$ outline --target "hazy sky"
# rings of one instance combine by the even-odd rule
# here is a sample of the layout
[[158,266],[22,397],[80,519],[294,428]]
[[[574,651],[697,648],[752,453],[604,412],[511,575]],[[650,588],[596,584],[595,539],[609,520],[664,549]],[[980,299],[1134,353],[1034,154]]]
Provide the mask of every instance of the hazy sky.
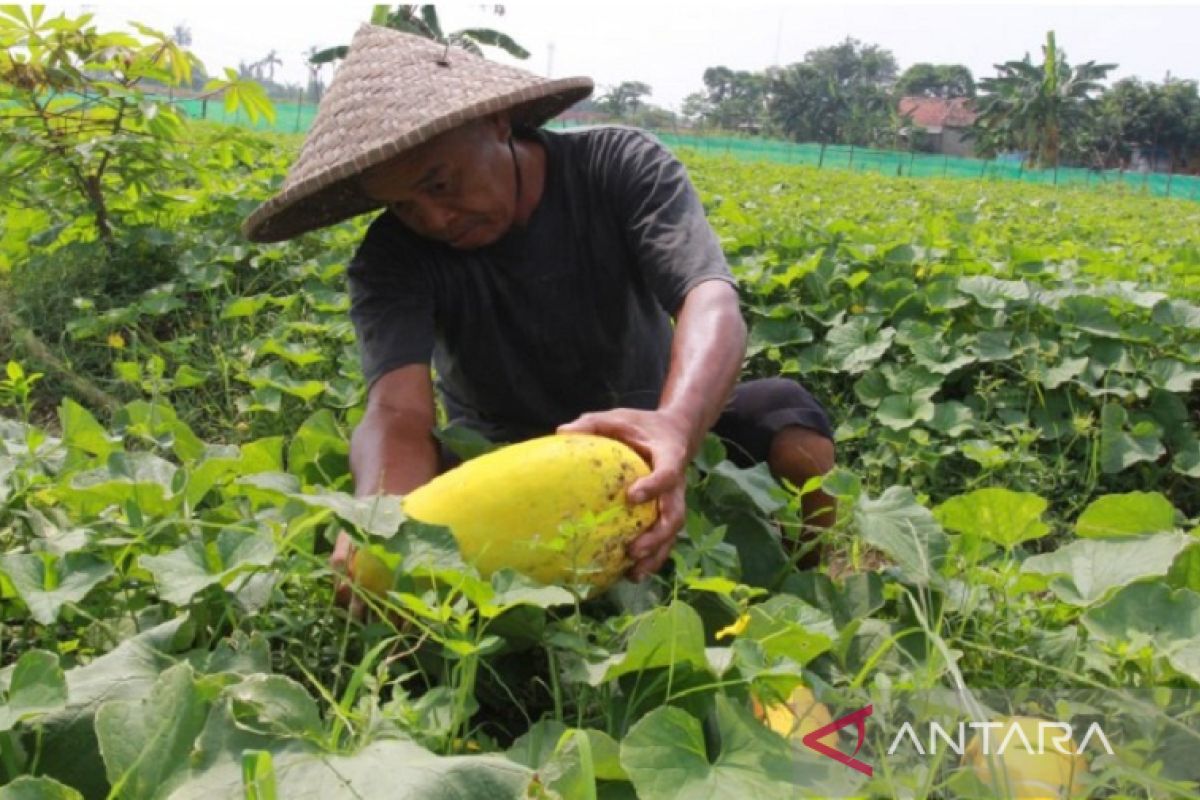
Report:
[[[1135,76],[1160,82],[1168,71],[1176,77],[1200,79],[1200,2],[1167,5],[1089,4],[1061,5],[957,3],[952,4],[767,2],[741,1],[721,4],[648,2],[558,3],[508,2],[502,18],[484,10],[492,7],[463,3],[437,5],[444,30],[489,25],[508,33],[532,53],[528,61],[516,62],[494,49],[491,56],[542,74],[591,76],[600,90],[624,80],[641,80],[653,88],[652,102],[677,110],[686,95],[701,88],[704,68],[717,65],[753,70],[800,61],[808,50],[836,43],[849,36],[890,49],[902,68],[918,61],[967,64],[977,78],[994,74],[993,64],[1030,53],[1037,59],[1046,31],[1052,28],[1071,62],[1094,60],[1120,64],[1109,77]],[[354,2],[290,3],[174,0],[167,3],[131,2],[49,5],[50,12],[92,10],[105,25],[121,26],[130,18],[168,31],[179,22],[192,29],[194,50],[212,74],[241,61],[253,62],[274,48],[284,61],[275,78],[301,83],[306,80],[302,54],[308,47],[348,43],[359,23],[369,18],[372,3]]]

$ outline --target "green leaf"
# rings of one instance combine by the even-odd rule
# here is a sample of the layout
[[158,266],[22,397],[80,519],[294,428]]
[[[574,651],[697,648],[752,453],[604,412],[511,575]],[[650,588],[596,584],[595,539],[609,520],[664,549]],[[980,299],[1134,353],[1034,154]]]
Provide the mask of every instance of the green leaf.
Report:
[[67,509],[84,516],[97,515],[106,508],[113,506],[123,507],[131,500],[145,516],[167,516],[184,496],[174,494],[173,485],[177,466],[151,453],[141,452],[128,453],[116,452],[109,455],[107,467],[74,474],[55,490],[55,496]]
[[988,276],[974,276],[958,279],[958,290],[974,298],[979,305],[991,309],[1004,309],[1010,303],[1028,300],[1030,296],[1030,287],[1027,282],[996,279]]
[[19,723],[65,707],[67,699],[67,688],[63,672],[55,654],[42,650],[29,650],[18,659],[10,679],[6,700],[0,707],[0,734],[10,730]]
[[946,436],[956,438],[974,429],[975,421],[974,412],[967,406],[957,401],[935,404],[934,414],[927,424],[929,428]]
[[1130,492],[1132,493],[1104,495],[1090,503],[1077,520],[1075,528],[1077,535],[1084,538],[1109,538],[1171,531],[1175,529],[1175,508],[1165,496],[1157,492]]
[[1160,583],[1138,583],[1122,589],[1106,602],[1089,610],[1083,617],[1083,623],[1094,637],[1114,645],[1139,645],[1147,642],[1153,647],[1156,656],[1165,658],[1175,669],[1200,684],[1200,593],[1186,589],[1172,590]]
[[226,304],[220,315],[220,319],[230,319],[251,317],[257,314],[266,307],[270,299],[269,295],[261,294],[249,296],[236,297]]
[[881,329],[878,322],[862,316],[854,316],[845,323],[831,328],[827,335],[828,357],[832,365],[840,371],[850,374],[857,374],[865,371],[875,364],[889,350],[895,337],[895,330],[890,327]]
[[882,399],[875,416],[882,424],[894,430],[903,430],[911,427],[919,422],[930,422],[934,418],[936,410],[934,405],[929,399],[916,395],[897,395],[893,394]]
[[1040,520],[1047,507],[1047,502],[1035,493],[1017,492],[1002,488],[984,488],[967,494],[953,497],[935,509],[935,517],[943,527],[964,534],[977,535],[1009,549],[1022,542],[1043,537],[1049,533],[1049,526]]
[[116,796],[133,800],[152,800],[170,784],[172,778],[186,769],[194,741],[204,727],[210,703],[196,683],[190,665],[183,663],[170,668],[160,675],[147,697],[135,700],[113,700],[102,704],[96,712],[96,732],[109,781]]
[[164,403],[151,403],[143,401],[134,401],[123,407],[116,417],[116,428],[124,434],[140,436],[161,446],[172,448],[184,463],[190,463],[205,454],[206,446],[178,416],[174,409]]
[[754,798],[758,800],[789,800],[805,796],[847,796],[853,780],[834,773],[837,764],[814,753],[792,751],[782,739],[723,696],[716,697],[715,720],[721,748],[715,759],[710,758],[700,721],[681,709],[665,705],[649,713],[633,726],[621,744],[620,759],[641,800],[713,800],[717,798]]
[[45,717],[41,722],[45,731],[41,764],[46,774],[77,788],[88,797],[104,797],[108,791],[103,764],[96,739],[94,717],[97,707],[105,701],[138,699],[147,695],[161,671],[176,662],[175,653],[191,639],[186,617],[179,617],[125,640],[113,650],[86,665],[68,670],[65,675],[68,688],[66,707]]
[[285,675],[251,675],[240,683],[226,689],[232,711],[242,729],[274,738],[318,740],[323,730],[319,709],[313,699],[302,686]]
[[769,516],[785,506],[786,502],[783,498],[783,490],[771,475],[768,465],[758,464],[749,468],[740,468],[729,461],[723,461],[715,466],[709,475],[708,497],[715,502],[728,505],[731,498],[737,496],[747,499],[762,514]]
[[275,544],[270,536],[244,533],[232,530],[223,530],[211,545],[207,545],[202,537],[196,536],[182,546],[162,555],[141,555],[139,563],[154,576],[160,598],[180,606],[188,603],[194,595],[211,585],[220,585],[228,587],[233,578],[245,571],[271,565],[275,556]]
[[771,348],[812,342],[814,338],[812,330],[793,317],[786,318],[765,318],[754,320],[748,339],[746,358],[751,357]]
[[707,670],[703,626],[699,614],[690,606],[680,601],[674,601],[668,606],[654,609],[640,616],[634,621],[625,652],[616,662],[608,666],[597,683],[611,681],[623,675],[657,668],[688,664],[700,670]]
[[13,554],[0,557],[0,568],[9,578],[18,594],[28,607],[33,618],[42,625],[51,625],[56,621],[63,605],[67,603],[79,603],[89,592],[113,573],[113,566],[89,553],[73,552],[59,558],[48,553],[34,554]]
[[306,419],[297,430],[288,446],[287,455],[288,471],[314,484],[328,485],[330,476],[348,475],[349,471],[348,457],[349,453],[349,443],[332,412],[323,408]]
[[1123,407],[1114,403],[1108,403],[1103,408],[1101,414],[1101,434],[1100,441],[1102,471],[1110,474],[1119,472],[1137,463],[1156,460],[1166,452],[1162,443],[1154,432],[1128,428],[1128,415]]
[[490,581],[493,594],[489,601],[480,605],[480,613],[486,618],[493,618],[510,609],[522,605],[527,605],[542,608],[573,604],[575,599],[571,593],[561,587],[541,584],[510,569],[502,569],[492,575]]
[[47,777],[33,777],[24,775],[9,783],[0,787],[0,800],[83,800],[83,796],[75,789]]
[[495,450],[498,446],[476,431],[462,424],[452,424],[444,428],[435,429],[434,436],[455,455],[465,461]]
[[69,398],[64,398],[59,411],[59,416],[63,431],[63,442],[69,447],[81,450],[91,455],[103,458],[120,449],[120,438],[111,436],[108,433],[88,410]]
[[837,634],[832,618],[825,612],[807,604],[797,597],[786,595],[778,595],[762,603],[751,607],[749,611],[749,622],[740,637],[759,642],[768,656],[790,659],[801,665],[806,664],[829,649]]
[[242,759],[244,751],[255,750],[270,753],[279,798],[388,798],[392,800],[426,800],[430,798],[487,798],[491,800],[519,800],[526,797],[533,775],[532,771],[501,756],[487,755],[441,757],[405,739],[379,738],[348,754],[328,753],[310,743],[287,739],[281,741],[241,729],[231,713],[228,699],[213,712],[198,743],[197,764],[186,780],[173,788],[171,800],[203,800],[244,797]]
[[290,497],[311,507],[326,508],[332,511],[343,521],[373,535],[384,537],[392,537],[407,518],[402,509],[402,497],[394,495],[379,495],[360,497],[316,487],[315,493],[290,493]]
[[1160,359],[1153,362],[1147,372],[1147,377],[1154,386],[1173,392],[1185,394],[1191,391],[1193,385],[1200,380],[1200,368],[1187,365],[1179,361],[1171,359]]
[[910,489],[905,487],[891,486],[877,500],[863,494],[855,504],[853,514],[863,543],[880,550],[896,563],[904,580],[918,585],[939,584],[943,581],[940,573],[948,548],[948,540],[930,511],[917,503]]
[[1053,577],[1049,587],[1062,601],[1075,606],[1088,606],[1104,599],[1111,591],[1139,580],[1167,575],[1177,554],[1194,541],[1182,534],[1171,533],[1121,539],[1083,539],[1075,541],[1053,552],[1028,558],[1022,565],[1021,572]]

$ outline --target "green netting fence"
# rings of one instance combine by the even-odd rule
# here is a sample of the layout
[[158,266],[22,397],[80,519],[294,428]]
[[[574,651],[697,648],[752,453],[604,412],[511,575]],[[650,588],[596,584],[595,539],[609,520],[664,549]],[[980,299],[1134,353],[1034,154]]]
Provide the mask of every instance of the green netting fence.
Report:
[[[1055,169],[1028,169],[1020,161],[990,160],[911,152],[744,137],[723,137],[682,133],[678,131],[654,131],[664,143],[675,149],[688,148],[707,154],[722,154],[745,160],[795,164],[898,176],[1010,180],[1044,185],[1116,188],[1158,196],[1200,200],[1200,176],[1139,171],[1101,170],[1067,167]],[[177,99],[173,101],[191,117],[287,133],[306,132],[315,117],[316,106],[311,104],[275,102],[276,118],[273,125],[262,119],[254,125],[242,111],[228,115],[221,100]],[[548,126],[558,130],[569,126],[552,121]]]

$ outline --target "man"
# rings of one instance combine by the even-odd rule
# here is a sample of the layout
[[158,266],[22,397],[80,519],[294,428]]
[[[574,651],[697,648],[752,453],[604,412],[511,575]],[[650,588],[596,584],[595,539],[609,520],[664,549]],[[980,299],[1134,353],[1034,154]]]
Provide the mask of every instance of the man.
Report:
[[[549,81],[394,31],[363,26],[323,102],[313,129],[281,192],[247,220],[247,235],[262,240],[279,239],[382,206],[348,269],[352,311],[369,388],[367,408],[351,442],[351,464],[358,494],[406,494],[453,463],[434,438],[437,393],[449,418],[495,441],[513,441],[553,432],[589,432],[621,439],[651,463],[652,473],[628,489],[631,502],[658,501],[659,521],[630,544],[631,578],[641,579],[663,566],[683,522],[686,467],[710,428],[729,440],[733,455],[744,462],[767,461],[775,474],[799,485],[833,467],[832,435],[825,412],[800,385],[782,379],[735,385],[747,341],[734,280],[683,167],[647,133],[616,127],[563,134],[536,127],[591,91],[587,79]],[[832,514],[829,499],[816,492],[805,499],[815,523],[827,525]],[[348,562],[350,539],[341,536],[331,561],[338,567]]]

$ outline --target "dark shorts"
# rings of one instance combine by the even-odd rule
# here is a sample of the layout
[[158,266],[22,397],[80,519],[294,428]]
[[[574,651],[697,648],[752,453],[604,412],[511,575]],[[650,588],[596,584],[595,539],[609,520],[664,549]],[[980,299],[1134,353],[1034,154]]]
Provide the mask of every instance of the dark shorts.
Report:
[[823,406],[798,382],[784,378],[766,378],[741,383],[736,386],[730,399],[712,430],[725,444],[728,459],[739,466],[746,467],[767,461],[774,436],[785,427],[795,425],[813,430],[832,440],[833,432],[829,417]]
[[[821,404],[798,382],[784,378],[765,378],[737,384],[717,423],[710,430],[723,441],[730,461],[739,466],[746,467],[767,461],[773,437],[784,427],[795,425],[813,430],[832,440],[833,430],[827,413]],[[443,443],[439,443],[441,472],[454,467],[463,461]]]

